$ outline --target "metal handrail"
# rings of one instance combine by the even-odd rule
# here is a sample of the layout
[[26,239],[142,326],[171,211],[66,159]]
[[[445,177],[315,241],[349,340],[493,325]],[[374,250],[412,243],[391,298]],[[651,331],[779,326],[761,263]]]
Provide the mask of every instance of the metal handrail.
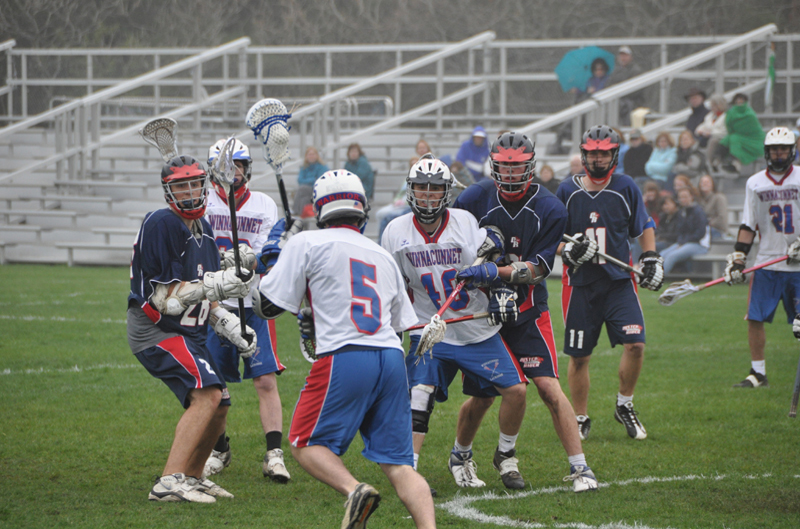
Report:
[[10,39],[0,43],[0,52],[6,51],[11,49],[16,46],[16,42],[15,39]]

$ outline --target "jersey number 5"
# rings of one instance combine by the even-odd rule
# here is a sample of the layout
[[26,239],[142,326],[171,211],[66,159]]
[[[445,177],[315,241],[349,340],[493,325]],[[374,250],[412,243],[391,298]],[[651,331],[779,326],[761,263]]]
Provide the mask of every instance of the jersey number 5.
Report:
[[772,222],[778,233],[790,234],[794,233],[792,204],[787,204],[782,208],[776,204],[770,207],[769,212],[772,218]]
[[360,333],[371,335],[375,334],[381,326],[381,305],[379,296],[374,287],[377,283],[375,266],[354,259],[350,259],[351,286],[352,290],[351,319]]

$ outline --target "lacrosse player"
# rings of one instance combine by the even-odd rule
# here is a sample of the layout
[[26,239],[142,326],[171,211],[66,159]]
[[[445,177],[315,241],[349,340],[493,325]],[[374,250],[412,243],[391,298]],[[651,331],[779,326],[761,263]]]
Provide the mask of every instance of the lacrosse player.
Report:
[[[567,213],[562,203],[551,193],[539,185],[533,184],[535,159],[534,145],[527,136],[512,131],[501,135],[491,147],[492,180],[486,180],[469,187],[456,200],[455,205],[472,213],[481,226],[497,226],[503,234],[505,242],[505,256],[499,265],[492,262],[466,268],[458,274],[458,278],[471,280],[474,286],[498,286],[501,282],[511,286],[518,293],[519,313],[518,321],[504,323],[500,335],[517,358],[526,376],[532,379],[541,398],[550,411],[554,426],[569,459],[570,475],[565,479],[572,480],[575,493],[597,489],[598,483],[583,454],[574,412],[558,381],[556,349],[547,301],[548,296],[545,279],[551,272],[556,252],[567,222]],[[491,404],[492,391],[487,391],[482,399],[468,399],[472,421],[477,423]],[[465,392],[471,381],[465,378]]]
[[733,253],[728,255],[724,278],[729,285],[747,281],[743,273],[747,256],[754,242],[756,229],[761,236],[755,264],[760,264],[773,258],[788,255],[788,260],[755,271],[751,281],[747,316],[748,324],[748,338],[751,356],[751,368],[748,376],[734,387],[748,388],[768,386],[764,353],[766,340],[764,322],[772,322],[778,304],[782,301],[788,320],[792,324],[795,336],[800,338],[800,245],[800,170],[791,164],[795,156],[795,137],[788,128],[778,127],[770,130],[765,137],[764,150],[767,167],[747,179],[742,223],[739,229]]
[[576,175],[562,182],[557,191],[557,197],[566,205],[568,213],[567,232],[580,242],[566,244],[559,249],[565,266],[562,278],[562,309],[565,326],[564,354],[569,354],[568,381],[582,441],[588,437],[592,421],[588,416],[589,362],[604,322],[612,347],[622,343],[624,348],[619,368],[619,390],[616,400],[614,418],[625,426],[628,435],[634,439],[645,439],[647,434],[633,407],[633,392],[642,367],[645,342],[644,318],[632,274],[608,262],[597,254],[598,250],[625,263],[631,260],[629,238],[637,238],[643,251],[640,258],[644,276],[640,285],[651,290],[659,290],[663,281],[663,261],[655,250],[654,224],[648,215],[640,191],[630,177],[614,172],[618,160],[620,145],[619,135],[606,125],[592,127],[584,133],[581,148],[581,157],[586,174]]
[[333,170],[325,173],[313,184],[314,207],[319,230],[303,232],[288,239],[275,265],[261,282],[254,305],[260,316],[273,318],[285,310],[297,313],[306,294],[311,306],[316,334],[316,361],[312,367],[295,408],[289,434],[293,456],[309,474],[347,496],[343,528],[364,527],[367,518],[378,506],[380,495],[371,485],[357,482],[339,457],[345,453],[356,433],[360,431],[365,447],[362,453],[367,459],[379,464],[410,513],[417,527],[435,527],[433,500],[426,482],[413,468],[412,419],[402,343],[397,333],[417,323],[417,317],[405,291],[405,282],[392,256],[361,234],[368,219],[368,205],[360,178],[346,170]]
[[[500,439],[493,462],[507,488],[524,489],[524,482],[519,472],[515,455],[515,444],[524,415],[527,382],[517,361],[498,334],[499,323],[516,319],[515,291],[505,286],[500,286],[488,295],[479,290],[461,291],[442,315],[444,319],[490,311],[490,320],[482,319],[447,326],[444,340],[433,347],[430,359],[418,357],[425,351],[416,351],[423,331],[412,331],[410,352],[406,359],[411,400],[415,469],[435,402],[447,400],[449,386],[459,369],[481,386],[494,387],[503,398],[499,413]],[[420,321],[429,321],[452,292],[458,270],[473,261],[484,250],[482,243],[490,236],[486,251],[502,250],[502,243],[491,229],[479,228],[476,219],[464,210],[448,209],[453,178],[446,164],[427,154],[412,166],[407,179],[407,201],[413,211],[396,219],[386,227],[381,245],[394,257],[408,285],[409,296]],[[460,487],[481,487],[486,484],[477,477],[471,449],[476,430],[465,429],[460,415],[455,446],[450,456],[449,467]]]
[[[243,361],[245,379],[252,379],[258,398],[261,424],[266,437],[266,452],[262,465],[262,475],[280,483],[287,483],[291,477],[285,466],[282,448],[282,410],[276,375],[285,369],[278,356],[274,321],[265,321],[254,314],[249,296],[245,301],[246,322],[257,333],[259,345],[253,355]],[[262,249],[279,215],[275,202],[264,193],[250,191],[248,184],[251,177],[252,161],[248,147],[235,139],[232,158],[236,167],[234,190],[240,254],[243,268],[262,274],[266,272],[264,265],[257,259],[252,248]],[[212,227],[217,244],[222,254],[222,265],[226,268],[234,268],[234,253],[232,247],[231,217],[227,191],[213,178],[215,192],[209,194],[206,218]],[[235,346],[211,330],[208,335],[207,345],[226,382],[241,382],[239,354]],[[204,475],[217,474],[232,461],[228,435],[222,432],[205,466]],[[208,164],[211,169],[226,141],[222,138],[209,148]],[[228,301],[223,304],[227,310],[240,317],[236,301]]]
[[252,355],[257,347],[256,336],[251,328],[246,328],[252,339],[251,343],[241,335],[239,318],[221,306],[219,300],[247,297],[253,280],[242,281],[232,269],[219,272],[220,258],[211,227],[204,217],[208,178],[202,163],[186,155],[173,158],[162,167],[161,182],[169,208],[147,213],[136,238],[131,265],[131,291],[128,298],[127,333],[131,350],[152,376],[162,380],[172,390],[186,410],[179,421],[164,471],[149,493],[149,500],[213,503],[217,497],[233,497],[230,493],[201,476],[204,465],[220,433],[224,431],[230,398],[216,362],[205,345],[209,321],[217,333],[239,348],[243,356]]

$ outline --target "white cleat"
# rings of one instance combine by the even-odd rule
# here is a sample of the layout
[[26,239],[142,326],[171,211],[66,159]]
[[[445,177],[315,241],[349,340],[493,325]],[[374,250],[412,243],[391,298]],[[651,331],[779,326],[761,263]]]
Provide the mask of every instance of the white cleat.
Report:
[[264,458],[262,469],[263,475],[274,481],[281,483],[287,483],[290,479],[290,475],[285,466],[282,449],[274,449],[267,452]]
[[477,477],[476,469],[476,465],[472,458],[472,451],[465,452],[461,452],[453,450],[451,453],[448,465],[455,479],[456,483],[459,487],[474,488],[484,487],[486,483]]
[[152,501],[171,502],[185,502],[208,503],[213,503],[217,500],[212,496],[200,490],[196,478],[187,478],[183,473],[177,473],[171,475],[163,476],[157,479],[155,484],[151,490],[148,499]]
[[233,498],[235,496],[210,480],[209,479],[199,480],[193,477],[187,477],[186,482],[191,485],[195,485],[197,489],[208,495],[218,498]]
[[212,475],[219,474],[222,470],[230,465],[232,458],[230,449],[228,451],[220,452],[212,449],[212,452],[205,464],[201,478],[204,479]]
[[591,469],[588,466],[578,465],[570,467],[571,475],[564,477],[562,481],[573,481],[573,488],[574,492],[578,493],[586,491],[590,491],[597,490],[598,486],[598,481]]

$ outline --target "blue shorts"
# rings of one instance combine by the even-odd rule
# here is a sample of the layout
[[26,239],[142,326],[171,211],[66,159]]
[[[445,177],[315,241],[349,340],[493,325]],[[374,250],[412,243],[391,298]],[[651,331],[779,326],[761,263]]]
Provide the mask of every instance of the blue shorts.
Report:
[[507,388],[527,381],[517,360],[503,341],[498,333],[480,343],[457,346],[439,342],[432,349],[432,358],[427,355],[422,359],[414,354],[421,336],[412,336],[409,355],[405,358],[409,382],[409,388],[421,384],[437,387],[436,400],[440,402],[446,401],[448,397],[448,387],[455,377],[459,369],[481,387],[489,388],[494,387]]
[[218,369],[211,355],[205,345],[199,344],[184,336],[177,336],[163,340],[157,345],[134,354],[151,375],[162,380],[173,392],[177,396],[184,408],[189,408],[189,391],[217,385],[222,389],[223,397],[221,405],[230,406],[230,399],[226,385],[218,375]]
[[576,286],[562,285],[562,308],[565,325],[564,354],[575,357],[590,356],[597,343],[604,322],[612,348],[618,344],[645,343],[645,334],[644,319],[635,282],[631,279],[599,280],[584,286]]
[[787,322],[791,323],[800,310],[800,272],[787,272],[759,269],[754,272],[750,285],[747,320],[771,323],[778,305],[782,301],[787,317]]
[[403,352],[395,348],[365,350],[354,347],[346,347],[334,353],[322,356],[313,364],[294,411],[288,437],[293,447],[320,445],[324,446],[340,456],[346,452],[356,433],[360,431],[365,447],[362,453],[367,459],[380,464],[413,465],[412,429],[410,399]]
[[[285,368],[280,362],[277,352],[277,344],[274,320],[263,320],[256,315],[252,308],[245,308],[247,318],[246,323],[254,330],[257,336],[257,346],[256,351],[249,359],[242,359],[244,366],[244,379],[250,379],[272,373],[281,373]],[[209,325],[209,330],[206,344],[226,382],[241,382],[242,378],[240,374],[240,358],[236,348],[228,341],[220,338]],[[238,310],[227,308],[232,313],[238,315]]]

